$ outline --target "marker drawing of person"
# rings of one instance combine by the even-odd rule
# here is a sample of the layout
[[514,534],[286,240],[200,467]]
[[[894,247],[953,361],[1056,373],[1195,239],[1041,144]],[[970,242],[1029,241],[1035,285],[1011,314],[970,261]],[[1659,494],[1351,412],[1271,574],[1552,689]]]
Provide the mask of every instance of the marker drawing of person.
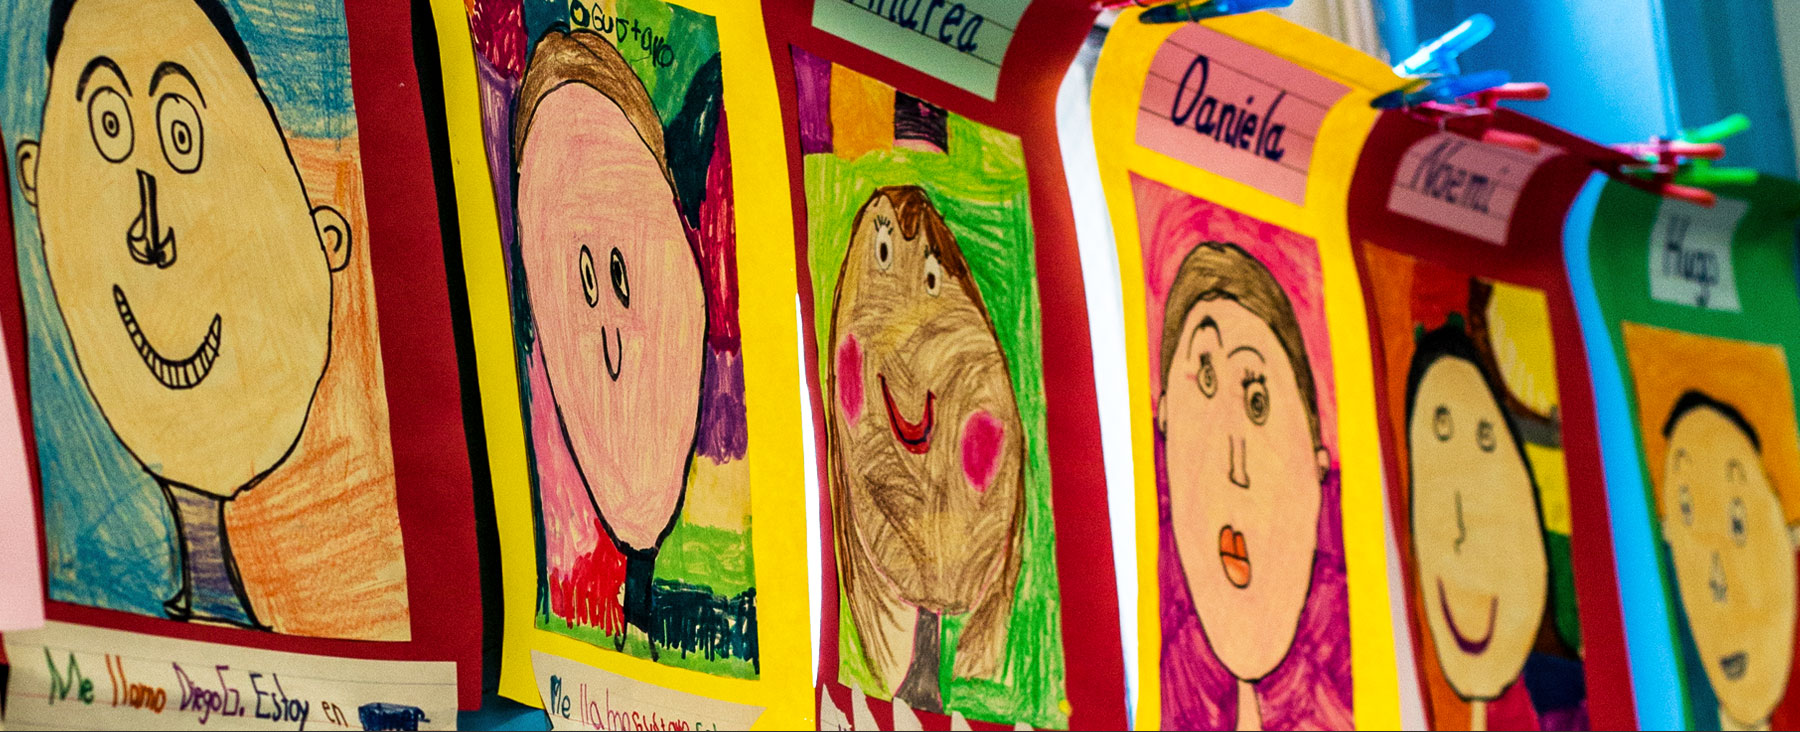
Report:
[[169,618],[266,629],[246,595],[226,532],[225,506],[283,465],[300,439],[331,352],[333,273],[348,265],[351,229],[337,209],[312,205],[245,44],[219,0],[56,0],[51,3],[46,56],[50,70],[40,140],[22,140],[15,151],[20,188],[38,215],[49,279],[85,387],[117,438],[162,489],[174,520],[180,588],[162,607]]
[[1023,433],[1007,361],[977,285],[954,235],[923,189],[911,185],[876,189],[857,214],[834,294],[827,378],[829,472],[840,591],[848,606],[864,660],[885,689],[864,690],[877,697],[891,696],[915,709],[944,713],[943,621],[947,616],[967,615],[949,669],[958,678],[995,678],[1001,667],[1020,564],[1019,536],[1023,510]]
[[1800,546],[1800,528],[1789,524],[1761,454],[1763,444],[1756,430],[1737,408],[1699,391],[1687,391],[1676,401],[1662,429],[1667,442],[1662,483],[1657,489],[1663,538],[1669,546],[1680,601],[1707,677],[1719,704],[1719,720],[1724,729],[1770,729],[1772,713],[1786,695],[1793,659],[1796,621],[1796,546]]
[[1445,680],[1459,697],[1470,703],[1471,728],[1537,728],[1538,720],[1529,703],[1508,705],[1505,716],[1489,717],[1491,703],[1523,693],[1522,674],[1539,636],[1549,592],[1549,567],[1536,481],[1517,425],[1507,411],[1505,391],[1459,320],[1419,335],[1408,373],[1406,400],[1411,547],[1421,606]]
[[[1235,698],[1211,701],[1228,709],[1234,702],[1236,729],[1263,729],[1264,711],[1258,685],[1283,665],[1308,614],[1319,546],[1321,515],[1323,487],[1332,473],[1332,458],[1322,439],[1316,388],[1301,329],[1288,296],[1263,264],[1237,245],[1209,242],[1196,246],[1183,258],[1164,303],[1160,360],[1162,389],[1156,401],[1155,424],[1164,444],[1168,523],[1179,569],[1181,597],[1166,605],[1196,613],[1205,643],[1234,680]],[[1166,679],[1182,675],[1192,660],[1166,637],[1162,662]],[[1165,615],[1165,633],[1190,621]]]
[[[695,250],[684,223],[664,147],[663,125],[642,82],[610,42],[589,30],[550,30],[535,44],[520,87],[513,125],[520,288],[536,355],[542,358],[560,434],[609,540],[626,559],[623,607],[626,622],[655,639],[654,565],[659,547],[674,526],[684,500],[699,418],[708,306]],[[614,638],[622,648],[626,632]]]

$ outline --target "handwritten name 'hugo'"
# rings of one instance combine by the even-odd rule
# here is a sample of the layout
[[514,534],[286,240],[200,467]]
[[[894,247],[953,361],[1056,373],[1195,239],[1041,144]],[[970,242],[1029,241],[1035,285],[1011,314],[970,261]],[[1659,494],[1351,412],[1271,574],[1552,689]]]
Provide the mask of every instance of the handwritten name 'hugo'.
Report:
[[[1254,110],[1255,96],[1250,94],[1242,105],[1222,100],[1208,93],[1212,63],[1208,56],[1197,54],[1188,66],[1176,88],[1168,117],[1175,126],[1188,126],[1201,135],[1233,148],[1252,151],[1254,155],[1278,164],[1287,153],[1282,140],[1288,126],[1274,120],[1288,93],[1280,90],[1260,114]],[[1196,82],[1198,86],[1190,91],[1190,85]]]
[[979,48],[980,32],[986,20],[982,14],[969,12],[964,3],[944,0],[844,0],[850,4],[858,6],[904,29],[914,31],[965,54],[975,55]]
[[1662,275],[1690,282],[1698,286],[1699,291],[1695,298],[1697,306],[1705,307],[1709,299],[1711,288],[1722,280],[1723,264],[1715,252],[1704,249],[1689,247],[1687,241],[1694,220],[1687,215],[1673,214],[1668,219],[1664,231],[1661,264]]
[[573,27],[592,30],[600,34],[614,37],[616,45],[622,53],[628,52],[627,42],[635,42],[657,68],[671,67],[675,60],[675,52],[665,36],[656,34],[653,28],[636,20],[606,14],[599,2],[588,3],[576,0],[570,3],[570,22]]

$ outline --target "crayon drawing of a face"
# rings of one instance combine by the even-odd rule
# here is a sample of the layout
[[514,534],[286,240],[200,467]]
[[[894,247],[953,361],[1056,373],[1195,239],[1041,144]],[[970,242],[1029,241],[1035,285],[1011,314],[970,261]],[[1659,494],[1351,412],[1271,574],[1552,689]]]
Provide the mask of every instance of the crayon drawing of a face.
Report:
[[1166,446],[1169,501],[1177,553],[1210,647],[1233,676],[1243,681],[1258,681],[1279,666],[1291,646],[1311,588],[1323,479],[1331,458],[1320,442],[1316,400],[1310,366],[1291,302],[1263,265],[1235,245],[1206,243],[1195,248],[1182,263],[1165,305],[1162,356],[1164,385],[1155,416]]
[[1407,414],[1412,549],[1422,606],[1446,680],[1464,700],[1492,701],[1518,678],[1539,631],[1548,591],[1548,563],[1534,481],[1513,421],[1505,414],[1499,384],[1482,366],[1475,344],[1459,325],[1448,325],[1421,336],[1410,368]]
[[520,91],[519,122],[516,126],[519,248],[528,286],[531,317],[563,435],[601,520],[615,543],[626,551],[653,552],[672,525],[682,500],[695,437],[703,364],[706,306],[698,264],[682,223],[664,159],[661,123],[641,82],[612,45],[590,32],[551,32],[538,41]]
[[[1023,432],[1004,353],[956,240],[921,188],[891,187],[877,190],[860,210],[839,279],[833,314],[829,375],[831,460],[838,479],[833,496],[844,589],[864,636],[878,627],[873,617],[881,603],[910,607],[931,617],[972,613],[954,664],[959,675],[991,675],[1002,645],[1019,561],[1017,541],[1022,508]],[[873,663],[895,680],[907,660],[865,637]]]
[[1692,390],[1681,396],[1666,423],[1667,450],[1659,499],[1664,537],[1670,547],[1680,597],[1707,677],[1725,715],[1740,725],[1765,725],[1786,692],[1793,655],[1796,618],[1795,544],[1781,503],[1763,466],[1759,436],[1736,408]]
[[187,0],[85,0],[65,6],[44,109],[42,141],[21,143],[18,152],[21,185],[38,212],[50,280],[86,386],[120,440],[158,481],[221,498],[231,498],[281,464],[298,440],[330,353],[332,272],[348,263],[349,226],[334,209],[310,204],[283,135],[224,9]]

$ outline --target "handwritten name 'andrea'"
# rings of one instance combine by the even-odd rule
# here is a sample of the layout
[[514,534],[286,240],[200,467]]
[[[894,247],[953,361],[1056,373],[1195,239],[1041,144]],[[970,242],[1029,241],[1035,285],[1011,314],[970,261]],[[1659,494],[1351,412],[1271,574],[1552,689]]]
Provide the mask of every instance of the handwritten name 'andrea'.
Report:
[[[1211,67],[1210,58],[1197,54],[1182,76],[1174,95],[1168,117],[1175,126],[1191,126],[1194,131],[1216,142],[1236,149],[1252,151],[1255,155],[1273,162],[1280,162],[1287,152],[1282,142],[1287,126],[1274,120],[1287,93],[1280,90],[1260,114],[1255,110],[1256,97],[1250,94],[1242,105],[1222,100],[1208,93]],[[1198,86],[1190,91],[1190,85],[1196,82]]]
[[976,55],[979,48],[980,31],[986,20],[982,14],[969,12],[964,3],[944,0],[845,0],[905,29],[914,31],[965,54]]

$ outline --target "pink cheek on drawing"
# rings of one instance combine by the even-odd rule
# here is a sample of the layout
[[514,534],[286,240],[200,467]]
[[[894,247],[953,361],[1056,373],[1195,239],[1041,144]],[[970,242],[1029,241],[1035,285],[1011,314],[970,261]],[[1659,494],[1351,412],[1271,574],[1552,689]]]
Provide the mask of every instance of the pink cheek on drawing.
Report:
[[1004,429],[1000,421],[987,411],[977,411],[968,418],[962,430],[961,452],[963,471],[971,487],[978,492],[984,492],[991,486],[999,466],[1000,453],[1005,441]]
[[860,346],[853,335],[846,337],[837,349],[835,370],[840,407],[849,422],[853,424],[858,421],[864,405],[863,362]]

